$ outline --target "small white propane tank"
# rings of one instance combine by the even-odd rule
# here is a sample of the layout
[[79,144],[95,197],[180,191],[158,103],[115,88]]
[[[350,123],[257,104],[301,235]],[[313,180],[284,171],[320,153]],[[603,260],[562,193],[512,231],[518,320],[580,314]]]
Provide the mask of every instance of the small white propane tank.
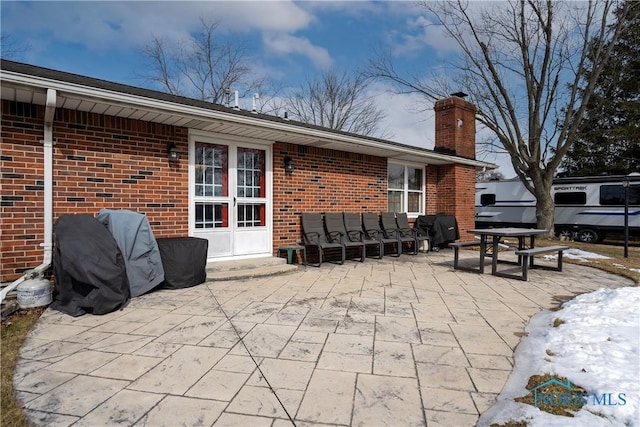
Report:
[[45,306],[51,303],[52,299],[51,282],[43,277],[42,274],[36,274],[17,286],[17,301],[21,308],[29,308]]

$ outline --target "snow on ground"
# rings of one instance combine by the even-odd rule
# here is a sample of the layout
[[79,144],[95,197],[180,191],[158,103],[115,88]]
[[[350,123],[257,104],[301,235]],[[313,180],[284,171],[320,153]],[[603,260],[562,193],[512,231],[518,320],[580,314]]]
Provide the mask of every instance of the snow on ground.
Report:
[[[544,311],[534,316],[526,328],[527,335],[522,339],[515,352],[515,367],[495,405],[481,416],[478,425],[482,426],[509,421],[525,420],[529,426],[640,426],[640,287],[627,287],[615,289],[601,289],[591,293],[581,295],[564,304],[559,312]],[[573,384],[579,385],[587,391],[586,398],[588,403],[575,413],[573,418],[550,414],[530,405],[513,401],[515,397],[525,396],[531,393],[525,387],[530,376],[545,373],[560,377],[565,377]],[[555,318],[565,322],[556,327],[553,326]]]
[[[588,259],[610,259],[610,257],[605,256],[590,252],[585,251],[575,248],[571,248],[563,252],[563,257],[585,262],[589,262]],[[557,259],[557,255],[549,255],[544,258],[553,259]]]

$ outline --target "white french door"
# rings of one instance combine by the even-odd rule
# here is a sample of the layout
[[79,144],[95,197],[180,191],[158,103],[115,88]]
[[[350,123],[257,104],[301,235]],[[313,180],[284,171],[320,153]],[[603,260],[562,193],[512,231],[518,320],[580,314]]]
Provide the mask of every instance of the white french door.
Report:
[[270,181],[271,147],[239,142],[223,142],[202,137],[195,137],[191,143],[190,200],[190,228],[192,236],[209,239],[208,258],[220,258],[265,255],[271,254],[271,224]]

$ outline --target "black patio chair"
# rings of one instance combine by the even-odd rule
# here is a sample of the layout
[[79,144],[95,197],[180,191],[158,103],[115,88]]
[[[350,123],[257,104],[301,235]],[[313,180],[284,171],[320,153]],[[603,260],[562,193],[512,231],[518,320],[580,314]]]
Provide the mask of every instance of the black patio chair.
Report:
[[417,241],[413,236],[412,230],[410,228],[406,229],[400,229],[397,224],[395,214],[392,212],[383,212],[381,215],[381,220],[382,228],[387,238],[396,238],[400,243],[401,252],[405,242],[413,245],[413,255],[416,255],[418,251],[418,245]]
[[343,213],[326,213],[324,216],[325,225],[328,237],[330,238],[331,242],[338,242],[342,244],[346,250],[350,248],[358,248],[360,255],[360,262],[364,262],[366,255],[366,251],[364,243],[358,239],[352,240],[346,231],[343,218]]
[[429,249],[430,247],[430,238],[428,233],[423,233],[420,228],[412,227],[409,225],[408,218],[406,213],[396,213],[396,221],[397,225],[400,230],[410,230],[411,233],[416,242],[416,244],[419,248],[421,242],[427,241]]
[[328,237],[325,231],[321,214],[317,213],[302,213],[301,217],[303,237],[305,246],[312,246],[317,248],[319,252],[319,262],[317,266],[320,267],[322,263],[324,255],[324,251],[327,249],[336,249],[340,251],[341,255],[340,264],[343,264],[345,259],[346,253],[345,247],[343,244],[334,242]]
[[374,213],[362,213],[362,222],[363,228],[367,237],[379,241],[383,245],[388,244],[395,245],[396,250],[393,256],[399,256],[402,252],[402,246],[400,241],[395,238],[387,238],[381,228],[378,215]]
[[376,246],[377,248],[378,259],[381,259],[384,254],[384,244],[380,241],[369,237],[363,230],[360,214],[356,213],[344,213],[343,215],[344,225],[349,239],[353,241],[361,241],[365,246],[365,256],[366,254],[366,246]]

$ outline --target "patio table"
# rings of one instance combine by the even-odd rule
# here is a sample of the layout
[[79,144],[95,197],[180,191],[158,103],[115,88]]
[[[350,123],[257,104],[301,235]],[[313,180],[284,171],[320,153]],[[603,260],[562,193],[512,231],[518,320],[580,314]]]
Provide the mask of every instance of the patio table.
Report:
[[[492,263],[492,275],[510,277],[497,271],[497,266],[498,262],[505,262],[509,263],[510,261],[499,260],[498,255],[498,247],[502,238],[507,237],[514,237],[518,238],[518,250],[525,249],[527,237],[529,240],[528,248],[535,248],[535,236],[548,233],[547,229],[538,229],[511,227],[505,228],[473,229],[467,231],[476,234],[480,236],[480,271],[483,272],[484,260],[487,253],[487,243],[488,237],[491,237]],[[522,261],[522,257],[518,256],[517,264],[521,265]],[[533,267],[533,256],[530,259],[530,266]]]

